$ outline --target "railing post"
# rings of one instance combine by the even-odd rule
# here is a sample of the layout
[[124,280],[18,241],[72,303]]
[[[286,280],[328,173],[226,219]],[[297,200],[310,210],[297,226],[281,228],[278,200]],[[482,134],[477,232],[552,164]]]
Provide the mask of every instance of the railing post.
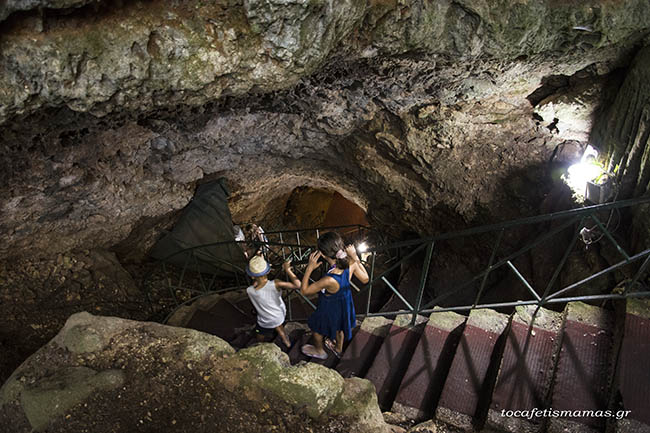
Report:
[[505,228],[500,230],[498,238],[496,243],[492,251],[489,261],[487,270],[482,280],[478,293],[473,305],[474,308],[478,304],[483,292],[488,276],[492,269],[493,262],[496,257],[496,253],[500,245],[503,235],[505,231]]
[[575,231],[574,235],[561,260],[554,272],[541,298],[539,306],[544,305],[552,287],[557,279],[561,270],[569,256],[574,247],[580,233],[581,228],[584,222],[585,217],[582,217],[579,221]]
[[625,251],[618,243],[613,237],[607,229],[600,221],[596,216],[595,214],[591,214],[590,217],[598,226],[603,232],[606,237],[611,241],[619,252],[627,259],[631,258],[630,257]]
[[285,254],[283,237],[281,231],[279,234],[280,240],[281,245],[282,243],[282,254],[283,260],[286,260],[286,256]]
[[648,256],[641,266],[636,274],[633,279],[629,282],[624,291],[624,294],[627,294],[631,288],[635,285],[638,280],[642,275],[650,262],[650,255],[648,255]]
[[302,258],[302,254],[300,244],[300,238],[299,233],[300,232],[296,231],[296,235],[298,248],[298,252],[300,257],[301,260]]
[[[184,277],[190,258],[193,256],[193,250],[189,250],[189,254],[185,260],[181,274],[179,279],[179,283],[177,287],[177,290],[181,290]],[[176,302],[177,302],[177,300],[174,292],[174,298]]]
[[367,316],[369,313],[371,301],[374,271],[375,266],[376,252],[372,251],[372,259],[370,273],[369,279],[368,294],[366,313]]
[[163,271],[165,274],[165,280],[167,281],[167,285],[173,300],[174,300],[175,304],[178,304],[178,302],[172,282],[168,275],[166,266],[166,262],[163,262]]
[[424,292],[428,275],[434,244],[436,243],[432,242],[428,244],[422,269],[421,274],[420,284],[417,297],[416,307],[412,315],[411,326],[415,325],[417,316],[420,311],[422,299]]

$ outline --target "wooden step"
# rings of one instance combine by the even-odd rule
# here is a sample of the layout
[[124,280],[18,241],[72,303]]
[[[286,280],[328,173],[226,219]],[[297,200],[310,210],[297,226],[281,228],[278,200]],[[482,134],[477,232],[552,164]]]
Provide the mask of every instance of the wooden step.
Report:
[[[562,331],[562,343],[552,391],[552,409],[562,411],[606,411],[608,404],[608,385],[610,374],[610,354],[614,325],[613,314],[603,309],[580,302],[567,303],[566,314]],[[549,421],[548,431],[552,433],[567,432],[601,432],[605,426],[606,417],[551,417]]]
[[403,377],[427,320],[425,316],[417,316],[415,326],[410,326],[412,316],[407,314],[397,316],[381,346],[365,378],[371,381],[375,386],[380,407],[384,410],[390,409]]
[[613,409],[631,411],[625,414],[619,412],[620,419],[614,419],[616,432],[650,432],[650,397],[648,393],[650,389],[650,300],[629,298],[626,302],[624,321],[623,337],[618,362],[616,378],[616,391],[622,401]]
[[431,418],[433,415],[455,353],[467,317],[451,312],[433,312],[430,317],[419,340],[401,384],[391,410],[404,415],[411,420],[419,421]]
[[521,306],[516,308],[507,337],[496,384],[493,393],[487,420],[487,427],[512,432],[538,432],[543,430],[546,420],[542,418],[527,419],[522,417],[504,416],[504,411],[543,409],[549,408],[550,392],[557,353],[560,347],[560,332],[562,325],[562,314],[534,306]]
[[392,320],[379,316],[365,318],[357,332],[344,352],[339,363],[337,364],[336,369],[342,376],[346,378],[355,376],[360,378],[365,376],[391,327]]
[[488,399],[491,392],[493,378],[489,373],[497,370],[500,361],[499,357],[502,344],[500,337],[508,325],[509,320],[508,316],[489,309],[479,309],[471,312],[464,329],[441,395],[436,412],[437,419],[463,430],[469,431],[473,430],[473,424],[481,425],[486,395]]

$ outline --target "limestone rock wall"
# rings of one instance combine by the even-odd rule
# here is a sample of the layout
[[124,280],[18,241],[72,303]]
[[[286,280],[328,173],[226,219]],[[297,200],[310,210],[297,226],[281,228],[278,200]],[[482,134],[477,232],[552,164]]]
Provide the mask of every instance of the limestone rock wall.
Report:
[[129,432],[140,429],[151,431],[247,432],[345,432],[364,433],[389,431],[380,412],[372,383],[362,379],[344,379],[335,371],[313,363],[290,367],[288,357],[272,344],[258,345],[236,353],[227,343],[217,337],[191,330],[80,313],[72,316],[58,335],[23,364],[0,389],[0,416],[16,433],[36,431],[65,432],[89,429],[97,433]]
[[[629,54],[648,30],[646,1],[574,2],[444,1],[431,2],[275,1],[166,2],[153,0],[128,2],[7,2],[0,43],[0,143],[3,149],[0,176],[0,228],[6,239],[0,246],[0,257],[50,256],[84,246],[110,248],[129,238],[142,258],[149,241],[137,242],[135,235],[170,220],[190,200],[197,182],[225,175],[231,183],[233,215],[240,220],[262,219],[279,214],[292,188],[303,185],[336,190],[368,211],[373,224],[426,232],[537,213],[536,205],[546,192],[546,164],[565,137],[555,135],[535,119],[527,97],[549,76],[587,70],[594,79],[626,64]],[[595,101],[583,108],[588,116]]]
[[[602,121],[594,131],[593,139],[607,155],[607,169],[611,172],[615,172],[619,183],[618,199],[626,199],[636,197],[650,193],[650,49],[646,47],[637,54],[613,104],[602,117]],[[650,206],[644,205],[634,213],[632,224],[634,232],[632,239],[635,250],[645,249],[650,242]]]

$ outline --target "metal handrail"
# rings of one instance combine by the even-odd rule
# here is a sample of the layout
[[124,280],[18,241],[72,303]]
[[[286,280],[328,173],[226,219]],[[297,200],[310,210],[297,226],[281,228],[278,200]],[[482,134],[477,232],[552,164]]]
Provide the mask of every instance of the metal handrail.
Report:
[[549,222],[561,219],[587,215],[600,211],[623,208],[646,203],[650,203],[650,195],[642,197],[605,204],[591,206],[524,218],[466,229],[412,240],[396,242],[379,247],[374,251],[381,251],[389,249],[406,247],[434,241],[447,240],[455,238],[484,233],[520,226],[537,223]]
[[[417,295],[418,305],[413,308],[402,295],[398,296],[406,308],[401,310],[371,313],[368,305],[364,316],[411,314],[413,324],[418,314],[426,314],[447,311],[466,311],[483,308],[512,307],[523,305],[537,305],[541,306],[552,303],[570,302],[575,300],[618,299],[633,294],[629,290],[639,279],[650,264],[650,248],[632,256],[624,250],[607,229],[598,219],[595,214],[602,211],[634,206],[650,202],[650,194],[639,198],[569,210],[467,229],[413,240],[399,242],[375,248],[371,251],[373,255],[386,250],[408,247],[417,247],[412,253],[416,252],[427,246],[427,256],[424,261]],[[622,261],[553,293],[550,291],[575,244],[576,239],[580,236],[578,227],[562,259],[556,268],[542,296],[540,296],[511,261],[578,222],[581,226],[586,218],[591,218],[625,259]],[[433,247],[434,243],[466,236],[482,234],[499,231],[499,238],[493,248],[489,264],[486,269],[464,283],[422,306],[420,304],[426,283],[426,277],[431,261],[430,251]],[[487,276],[494,270],[506,264],[524,284],[534,299],[487,304],[479,304]],[[642,258],[646,259],[622,294],[587,295],[559,298],[559,296],[584,284]],[[509,228],[560,220],[569,219],[564,224],[522,248],[493,264],[504,231]],[[465,306],[439,307],[440,301],[462,291],[481,278],[481,287],[473,304]],[[373,284],[380,280],[385,280],[383,274],[370,280],[365,286],[371,291]],[[643,297],[650,296],[650,292],[636,292],[633,297]],[[410,254],[391,267],[400,265],[410,258]],[[391,290],[398,292],[391,284]]]
[[[243,268],[234,263],[233,255],[233,248],[228,248],[231,260],[215,256],[210,257],[214,262],[207,262],[198,258],[196,253],[202,250],[225,246],[250,245],[251,240],[237,241],[233,239],[192,246],[170,254],[159,260],[161,268],[165,275],[165,283],[172,299],[177,306],[187,301],[180,302],[175,292],[179,291],[184,292],[194,299],[197,294],[201,295],[209,292],[213,293],[218,292],[211,290],[217,275],[231,273],[239,287],[241,279],[248,283],[249,279]],[[354,225],[331,226],[312,229],[297,229],[285,231],[266,232],[265,235],[279,235],[281,242],[265,241],[252,241],[264,248],[270,263],[274,262],[271,256],[275,256],[283,261],[287,258],[286,250],[289,250],[288,256],[295,258],[299,265],[316,246],[302,241],[298,233],[313,230],[318,238],[319,231],[330,230],[336,230],[352,228],[358,231],[369,230],[365,225]],[[181,260],[180,274],[177,283],[172,281],[168,274],[167,265],[180,256]],[[188,272],[194,271],[202,290],[187,287],[183,284]],[[153,310],[153,303],[146,283],[154,271],[150,271],[145,278],[142,285]],[[208,285],[204,281],[203,274],[207,273],[203,269],[206,265],[212,268],[213,275]],[[287,243],[282,241],[283,233],[288,234],[294,233],[296,237],[296,243]],[[314,304],[306,297],[299,293],[308,305],[315,309]],[[280,247],[282,256],[275,251],[272,247]]]
[[[413,324],[418,314],[425,314],[447,311],[467,311],[484,308],[513,307],[523,305],[536,305],[540,306],[577,300],[600,300],[650,296],[650,291],[630,292],[629,289],[635,285],[650,264],[650,248],[633,255],[628,254],[596,216],[598,212],[650,203],[650,195],[639,198],[563,211],[493,224],[406,241],[396,242],[385,245],[377,245],[369,249],[370,277],[369,282],[360,287],[369,292],[365,312],[357,315],[361,317],[383,315],[394,315],[411,314]],[[434,245],[440,242],[467,236],[486,234],[492,232],[498,232],[498,239],[493,248],[488,265],[485,269],[453,289],[427,303],[423,303],[423,298],[426,288],[428,274],[434,251]],[[586,219],[592,219],[603,233],[604,237],[612,243],[617,251],[625,258],[621,261],[582,280],[551,292],[570,253],[574,250],[576,242],[580,235],[580,228]],[[517,268],[513,261],[533,248],[575,225],[579,225],[573,232],[573,236],[562,258],[542,291],[536,291]],[[480,303],[488,276],[492,271],[507,266],[524,285],[533,299],[491,303]],[[621,294],[582,295],[567,297],[559,297],[595,279],[635,262],[645,259],[632,279]],[[415,302],[410,303],[385,276],[426,247],[426,251]],[[503,258],[497,259],[497,252],[501,245],[501,239],[505,230],[512,228],[561,220],[566,220],[557,227]],[[373,285],[379,282],[385,284],[403,303],[406,308],[395,311],[371,312],[370,298],[372,294]],[[481,283],[474,302],[470,305],[452,306],[440,306],[442,301],[469,288],[480,279]],[[409,254],[391,264],[376,275],[378,254],[399,249],[406,247],[416,247]],[[289,248],[289,255],[296,249],[302,258],[301,250],[315,247],[300,242],[300,235],[296,235],[297,243],[291,244],[280,242],[260,242],[261,245],[282,247],[282,258],[286,257],[285,248]],[[318,235],[321,231],[331,228],[315,228],[270,232],[264,234],[277,234],[283,240],[283,235],[313,230]],[[231,241],[215,243],[192,247],[191,250],[237,242]],[[367,227],[359,225],[333,227],[335,228],[356,227],[360,230]]]

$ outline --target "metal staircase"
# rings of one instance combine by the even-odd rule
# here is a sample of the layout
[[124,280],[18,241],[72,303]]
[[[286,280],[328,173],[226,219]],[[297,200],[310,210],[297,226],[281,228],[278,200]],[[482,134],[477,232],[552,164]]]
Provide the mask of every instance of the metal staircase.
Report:
[[[650,387],[650,300],[650,291],[643,282],[650,263],[650,247],[634,253],[626,251],[623,239],[601,221],[611,220],[612,213],[650,203],[650,196],[641,198],[570,210],[419,239],[372,246],[364,256],[371,280],[354,294],[360,324],[340,359],[331,354],[327,360],[308,359],[298,349],[311,338],[304,326],[288,326],[293,347],[284,349],[292,362],[317,362],[337,370],[345,377],[363,377],[374,383],[380,406],[415,421],[434,419],[462,430],[488,430],[513,432],[618,431],[650,431],[650,401],[645,394]],[[444,244],[477,237],[492,248],[480,255],[486,259],[484,267],[462,277],[461,284],[439,291],[430,272],[438,250],[444,251]],[[589,275],[564,285],[559,284],[567,260],[583,241],[589,248],[596,242],[620,256]],[[533,284],[531,277],[517,265],[517,260],[545,243],[562,246],[564,251],[542,283]],[[279,260],[291,256],[299,267],[313,248],[313,241],[303,232],[293,234],[297,243],[286,243],[286,232],[277,232],[277,242],[268,241],[269,253]],[[291,292],[285,299],[289,309],[288,321],[303,320],[314,307],[312,302]],[[510,299],[494,290],[494,275],[518,284],[518,298]],[[247,317],[236,320],[255,322],[246,297],[222,299]],[[223,320],[228,309],[212,305],[203,330],[220,336],[209,325]],[[594,294],[592,283],[612,276],[623,283]],[[511,230],[528,230],[533,236],[525,242],[505,242]],[[392,298],[379,309],[371,301],[379,287]],[[245,333],[226,337],[237,348],[252,343]],[[591,237],[585,240],[585,226]],[[366,236],[359,227],[358,236]]]

